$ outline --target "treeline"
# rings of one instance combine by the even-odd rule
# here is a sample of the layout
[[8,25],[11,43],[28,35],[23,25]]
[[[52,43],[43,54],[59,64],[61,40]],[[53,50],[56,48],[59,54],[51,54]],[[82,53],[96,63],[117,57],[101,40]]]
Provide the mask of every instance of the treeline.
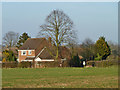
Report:
[[[109,41],[107,42],[105,39],[105,37],[101,37],[95,42],[94,42],[90,39],[86,39],[81,43],[83,44],[80,44],[75,43],[69,44],[65,46],[69,48],[71,53],[71,57],[72,59],[77,56],[81,59],[87,60],[88,61],[93,60],[97,61],[109,59],[118,59],[120,56],[119,47],[118,45],[113,43]],[[3,62],[8,61],[16,61],[18,57],[18,51],[17,51],[20,46],[22,46],[25,41],[29,38],[31,38],[27,33],[23,33],[20,37],[19,34],[11,31],[7,33],[6,33],[3,38],[3,49],[2,54],[3,52],[2,58],[3,56]]]
[[113,59],[119,60],[117,59],[120,58],[120,53],[118,49],[119,49],[119,45],[117,44],[115,44],[109,41],[107,42],[105,39],[105,37],[101,37],[95,42],[94,42],[90,39],[88,39],[84,40],[82,44],[77,44],[72,47],[71,50],[73,54],[71,55],[75,56],[78,55],[84,57],[82,58],[88,61],[92,60],[97,61]]

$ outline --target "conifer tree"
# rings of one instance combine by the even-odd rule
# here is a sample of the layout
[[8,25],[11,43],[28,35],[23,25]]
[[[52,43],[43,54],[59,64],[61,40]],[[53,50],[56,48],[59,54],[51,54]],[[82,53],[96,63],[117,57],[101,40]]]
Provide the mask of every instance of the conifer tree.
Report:
[[16,47],[18,47],[18,48],[23,45],[24,42],[29,38],[31,37],[29,36],[28,35],[28,34],[24,32],[19,38],[19,42],[18,40],[17,45]]
[[108,46],[107,40],[106,42],[104,37],[100,37],[98,41],[96,43],[96,48],[97,54],[99,54],[102,58],[101,57],[102,60],[107,58],[107,55],[108,57],[111,53],[111,50],[109,44]]

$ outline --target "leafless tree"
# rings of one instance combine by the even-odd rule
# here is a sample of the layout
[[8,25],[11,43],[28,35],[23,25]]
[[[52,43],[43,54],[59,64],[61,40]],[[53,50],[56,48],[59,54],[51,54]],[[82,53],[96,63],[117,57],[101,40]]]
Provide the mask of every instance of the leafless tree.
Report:
[[94,59],[94,57],[96,53],[95,50],[96,52],[95,48],[96,50],[94,43],[91,39],[87,38],[86,38],[80,46],[80,48],[83,48],[81,49],[83,50],[79,51],[80,55],[82,55],[84,58],[89,60]]
[[54,10],[47,16],[46,20],[46,24],[41,25],[40,28],[41,26],[41,32],[40,30],[39,35],[41,37],[45,37],[47,38],[51,37],[51,40],[54,45],[55,45],[56,49],[56,61],[58,58],[59,50],[59,46],[63,44],[68,44],[70,41],[75,39],[75,31],[73,29],[73,23],[72,21],[63,11],[59,10]]
[[16,44],[18,40],[19,34],[12,31],[10,31],[6,33],[3,38],[3,45],[4,45],[8,48],[14,46],[16,46]]

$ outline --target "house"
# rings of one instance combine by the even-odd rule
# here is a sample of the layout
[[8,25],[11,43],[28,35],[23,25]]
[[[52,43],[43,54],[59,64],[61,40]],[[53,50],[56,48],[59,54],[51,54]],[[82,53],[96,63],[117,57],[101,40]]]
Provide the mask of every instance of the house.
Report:
[[[50,41],[45,39],[46,38],[29,38],[29,39],[25,41],[25,42],[18,50],[18,62],[27,61],[33,62],[33,60],[36,62],[46,62],[46,61],[48,62],[55,61],[54,58],[50,53],[50,50],[53,54],[54,56],[56,52],[55,51],[54,45],[52,45]],[[70,53],[68,49],[69,48],[63,47],[61,46],[59,49],[60,53],[59,51],[60,55],[59,53],[59,59],[70,59]]]

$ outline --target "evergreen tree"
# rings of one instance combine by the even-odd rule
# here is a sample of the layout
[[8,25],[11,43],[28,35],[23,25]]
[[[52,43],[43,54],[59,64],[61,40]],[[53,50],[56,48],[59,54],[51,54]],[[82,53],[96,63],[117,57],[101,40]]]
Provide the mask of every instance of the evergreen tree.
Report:
[[80,60],[78,54],[75,56],[74,55],[71,61],[70,59],[70,66],[73,67],[80,67]]
[[[96,43],[96,47],[97,55],[98,53],[99,57],[103,57],[101,58],[102,60],[107,58],[107,55],[108,57],[111,53],[111,50],[109,44],[108,46],[107,40],[106,42],[104,37],[100,37],[98,41]],[[97,56],[97,58],[98,58],[98,57]]]
[[18,47],[18,48],[23,45],[24,42],[29,38],[30,38],[30,35],[29,37],[27,33],[23,33],[19,38],[19,42],[18,40],[17,45],[16,47]]

